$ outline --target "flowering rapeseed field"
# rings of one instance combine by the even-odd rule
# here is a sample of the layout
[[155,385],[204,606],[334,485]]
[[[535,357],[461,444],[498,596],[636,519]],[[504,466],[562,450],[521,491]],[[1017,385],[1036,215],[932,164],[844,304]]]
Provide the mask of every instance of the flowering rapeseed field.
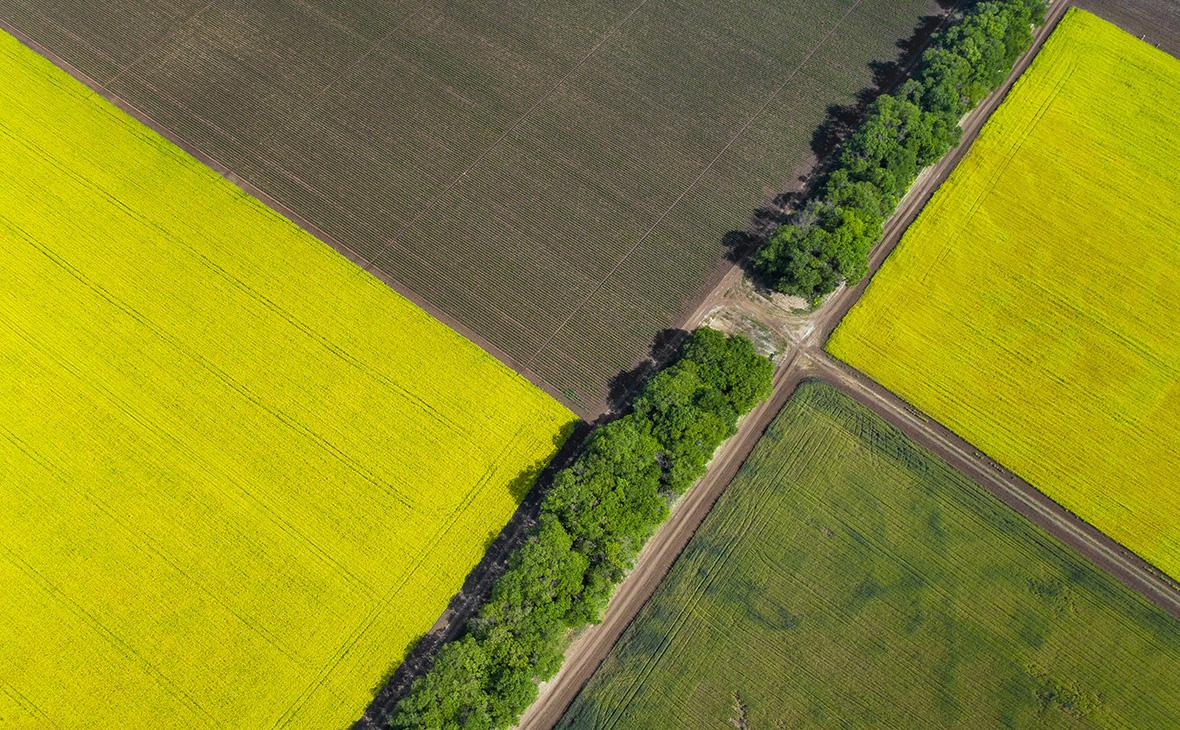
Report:
[[1180,127],[1180,61],[1090,14],[1072,9],[978,138],[972,149],[905,236],[828,345],[828,349],[944,423],[1072,511],[1174,577],[1180,577],[1180,221]]
[[358,716],[382,678],[439,615],[575,419],[563,406],[330,249],[120,111],[5,34],[0,38],[0,464],[0,725],[115,727],[342,727]]

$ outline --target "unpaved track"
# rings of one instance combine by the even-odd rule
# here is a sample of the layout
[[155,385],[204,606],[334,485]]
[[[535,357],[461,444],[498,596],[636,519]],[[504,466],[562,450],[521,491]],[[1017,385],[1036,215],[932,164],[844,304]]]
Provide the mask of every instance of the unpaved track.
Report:
[[807,353],[807,364],[820,380],[832,385],[867,407],[1007,504],[1012,508],[1180,620],[1180,585],[1140,558],[1042,493],[1030,484],[982,454],[973,446],[933,419],[925,417],[895,395],[860,372],[822,353]]
[[674,507],[669,518],[644,547],[633,569],[620,585],[609,603],[602,622],[583,631],[568,648],[562,668],[554,679],[542,686],[540,698],[526,711],[519,728],[549,728],[555,725],[581,688],[592,675],[620,635],[651,596],[708,513],[742,466],[770,423],[806,375],[795,361],[801,356],[797,351],[786,366],[777,370],[772,396],[743,419],[737,434],[724,444],[715,456],[706,474]]
[[[683,498],[640,554],[635,567],[617,589],[600,624],[586,628],[570,645],[558,675],[542,686],[538,700],[527,710],[518,727],[524,730],[547,730],[555,725],[652,594],[795,388],[805,379],[825,381],[858,401],[921,445],[929,449],[1050,534],[1070,546],[1175,617],[1180,618],[1179,585],[933,420],[928,418],[862,374],[830,358],[821,348],[831,332],[864,292],[869,281],[900,240],[903,233],[968,150],[981,128],[1026,68],[1072,2],[1060,0],[1050,7],[1045,24],[1039,29],[1032,48],[1017,63],[1004,85],[964,118],[962,142],[918,179],[886,226],[883,239],[870,257],[869,274],[857,285],[835,293],[814,317],[815,329],[799,343],[776,375],[772,397],[743,420],[736,435],[720,449],[702,480]],[[697,322],[689,321],[684,328],[691,329]]]

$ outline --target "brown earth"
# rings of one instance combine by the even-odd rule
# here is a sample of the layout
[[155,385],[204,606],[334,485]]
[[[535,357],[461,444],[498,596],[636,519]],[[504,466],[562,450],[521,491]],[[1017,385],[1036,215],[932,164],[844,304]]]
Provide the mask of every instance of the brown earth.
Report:
[[628,374],[712,286],[748,242],[739,231],[749,210],[791,185],[789,171],[804,169],[826,141],[814,135],[831,113],[855,114],[860,91],[889,77],[947,0],[641,0],[544,3],[465,0],[333,0],[174,0],[0,0],[0,24],[171,140],[324,240],[591,420],[608,409],[611,393],[626,393]]
[[1180,59],[1180,3],[1175,0],[1076,0],[1075,4],[1119,26],[1147,42]]
[[[884,238],[871,257],[869,273],[859,285],[836,292],[808,321],[802,337],[791,344],[776,375],[773,394],[768,402],[747,416],[735,437],[721,448],[706,475],[678,505],[642,552],[633,571],[618,588],[600,624],[588,628],[574,638],[558,676],[542,686],[539,700],[527,711],[518,727],[527,730],[552,729],[656,588],[797,385],[805,379],[821,379],[857,400],[1036,524],[1174,616],[1180,618],[1180,585],[1064,508],[954,434],[858,372],[829,357],[821,348],[833,329],[863,293],[870,279],[901,239],[902,234],[962,158],[983,125],[1027,66],[1071,3],[1063,0],[1053,4],[1031,50],[1018,61],[1006,83],[963,120],[964,134],[960,145],[919,178],[887,225]],[[710,297],[714,309],[733,305],[735,284],[729,279]]]

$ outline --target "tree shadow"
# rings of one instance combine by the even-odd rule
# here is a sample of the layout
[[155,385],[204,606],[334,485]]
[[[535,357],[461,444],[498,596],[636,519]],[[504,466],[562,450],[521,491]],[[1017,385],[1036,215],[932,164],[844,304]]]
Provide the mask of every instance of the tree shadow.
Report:
[[461,636],[468,622],[486,601],[496,580],[505,572],[511,555],[526,541],[539,520],[540,506],[557,472],[569,465],[577,455],[592,427],[581,420],[567,425],[553,440],[560,447],[552,459],[538,461],[523,469],[507,486],[511,494],[522,499],[513,515],[503,529],[489,531],[485,538],[485,551],[481,560],[471,571],[434,626],[407,646],[400,661],[393,662],[373,691],[374,697],[362,716],[351,725],[353,730],[385,730],[399,701],[403,698],[414,680],[429,670],[438,652],[444,644]]
[[524,469],[509,484],[509,491],[522,502],[502,531],[488,533],[484,557],[469,574],[435,625],[428,632],[409,644],[401,659],[392,665],[374,690],[374,698],[362,716],[352,726],[352,730],[378,730],[386,727],[399,701],[405,696],[414,680],[429,670],[439,650],[448,642],[461,636],[467,624],[489,597],[494,583],[506,570],[511,556],[528,538],[538,523],[541,503],[552,485],[554,476],[573,462],[594,427],[618,417],[625,409],[636,389],[670,360],[687,334],[687,330],[670,328],[658,332],[646,358],[630,370],[621,372],[611,379],[608,400],[611,409],[593,424],[580,421],[569,424],[554,440],[561,447],[550,461],[541,460]]
[[942,28],[949,15],[960,3],[951,0],[940,0],[939,5],[943,12],[922,17],[910,37],[898,41],[896,45],[900,54],[892,61],[873,61],[868,64],[873,79],[872,86],[861,90],[855,95],[853,104],[828,106],[827,117],[813,135],[811,145],[812,152],[821,160],[829,160],[838,147],[856,128],[870,105],[881,95],[895,90],[907,79],[936,32]]
[[621,371],[609,380],[607,399],[609,411],[598,418],[594,424],[600,425],[616,418],[628,409],[632,396],[645,381],[671,360],[681,343],[690,332],[677,328],[664,328],[656,334],[645,358],[629,370]]
[[872,74],[872,85],[855,94],[851,104],[828,106],[824,121],[815,129],[809,145],[817,161],[812,169],[792,182],[790,188],[779,193],[753,212],[747,228],[728,232],[722,238],[727,260],[742,266],[745,272],[757,286],[766,286],[751,265],[751,257],[777,228],[790,220],[793,213],[824,183],[834,164],[838,148],[862,121],[869,106],[881,95],[895,90],[907,78],[934,36],[967,0],[937,0],[941,12],[921,17],[910,36],[897,42],[898,55],[892,61],[872,61],[867,65]]

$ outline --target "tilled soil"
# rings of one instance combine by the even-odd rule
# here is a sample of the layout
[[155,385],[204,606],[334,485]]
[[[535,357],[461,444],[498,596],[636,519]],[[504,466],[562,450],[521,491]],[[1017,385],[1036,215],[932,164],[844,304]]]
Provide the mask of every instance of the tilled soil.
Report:
[[1174,56],[1180,58],[1180,3],[1175,0],[1076,0],[1075,5],[1094,13]]

